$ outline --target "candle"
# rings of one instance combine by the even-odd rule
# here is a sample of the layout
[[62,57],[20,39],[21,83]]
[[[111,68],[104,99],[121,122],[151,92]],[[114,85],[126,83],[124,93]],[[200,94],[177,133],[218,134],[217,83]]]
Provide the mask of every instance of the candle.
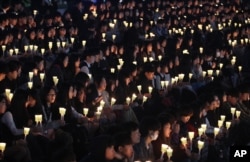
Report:
[[136,94],[133,93],[132,96],[132,102],[137,98]]
[[9,101],[11,101],[13,97],[13,93],[9,93],[8,97]]
[[111,106],[115,104],[116,100],[116,99],[112,97],[111,100]]
[[219,65],[220,71],[222,69],[223,65],[221,62]]
[[205,71],[203,71],[202,74],[203,78],[205,78],[207,72]]
[[175,78],[171,78],[171,84],[173,85],[175,82]]
[[161,144],[161,150],[162,154],[166,152],[169,146],[166,144]]
[[97,107],[97,112],[102,112],[103,108],[104,107],[101,106]]
[[204,142],[200,140],[198,140],[198,148],[200,153],[201,150],[204,146]]
[[200,138],[203,133],[203,128],[198,128],[198,134]]
[[146,102],[147,98],[146,96],[143,96],[143,102]]
[[231,123],[232,122],[228,121],[226,123],[226,129],[229,129],[231,125]]
[[33,77],[34,73],[33,72],[29,72],[29,75],[28,73],[30,81],[34,78]]
[[185,74],[178,74],[178,78],[181,82],[184,78]]
[[239,119],[241,113],[242,112],[237,110],[236,113],[236,118]]
[[154,61],[154,58],[153,57],[149,57],[149,61],[152,62]]
[[6,49],[6,45],[2,45],[2,50],[4,53]]
[[169,81],[164,81],[165,87],[167,88],[169,84]]
[[63,49],[66,45],[66,42],[64,40],[62,43],[62,44]]
[[32,51],[34,47],[34,45],[29,45],[30,52],[31,51]]
[[216,75],[219,76],[220,70],[216,70]]
[[160,81],[161,87],[163,90],[165,82],[164,81]]
[[181,137],[181,139],[180,139],[182,144],[183,144],[185,148],[187,143],[187,138],[185,137]]
[[53,76],[52,78],[55,85],[57,85],[58,81],[58,77],[57,76]]
[[1,142],[0,145],[0,149],[2,153],[5,151],[6,143]]
[[129,105],[131,101],[130,97],[127,97],[126,100],[126,104]]
[[87,108],[83,108],[83,112],[84,116],[87,116],[89,109]]
[[159,55],[158,58],[159,61],[163,60],[162,59],[162,55]]
[[85,47],[86,45],[86,40],[82,40],[82,46]]
[[24,50],[26,53],[28,49],[28,45],[24,45]]
[[194,137],[194,132],[188,132],[188,136],[190,140],[191,142]]
[[213,70],[207,70],[208,76],[212,76],[213,72]]
[[232,118],[233,120],[234,118],[234,117],[236,109],[235,107],[231,107],[230,112],[231,110]]
[[37,10],[33,10],[33,15],[36,16],[38,12]]
[[151,94],[153,89],[150,85],[148,88],[149,93]]
[[39,115],[35,115],[35,121],[38,126],[39,122],[41,125],[42,121],[42,115],[40,113]]
[[48,46],[50,50],[51,50],[53,46],[53,42],[48,42]]
[[41,48],[41,54],[44,55],[45,51],[45,49],[43,48]]
[[201,124],[201,129],[202,127],[204,134],[206,132],[207,126],[206,124]]
[[218,120],[218,126],[220,129],[223,125],[223,121],[222,120]]
[[236,60],[235,59],[231,59],[231,64],[234,65],[235,65]]
[[203,47],[200,47],[199,50],[200,53],[203,54]]
[[16,55],[18,55],[19,51],[19,49],[17,48],[14,49]]
[[118,61],[121,66],[125,63],[124,62],[123,59],[119,58]]
[[88,74],[89,79],[91,80],[92,78],[92,74]]
[[10,56],[12,56],[14,51],[12,50],[14,49],[10,49],[9,52]]
[[73,37],[70,38],[72,45],[74,42],[75,38]]
[[106,35],[106,33],[102,33],[102,38],[105,39]]
[[66,109],[62,107],[59,107],[59,111],[61,118],[61,120],[64,120],[65,112],[66,114]]
[[33,48],[35,52],[37,51],[38,47],[37,45],[34,45]]
[[32,89],[33,85],[33,83],[34,82],[30,81],[28,83],[28,88],[31,89]]
[[242,71],[242,66],[238,66],[239,73],[240,72]]
[[178,82],[178,78],[179,80],[178,76],[175,76],[175,82]]
[[214,136],[215,138],[218,134],[220,130],[220,128],[216,127],[214,127]]
[[167,155],[169,159],[171,158],[173,153],[173,149],[172,149],[169,147],[168,146],[166,153],[167,151]]
[[220,115],[220,119],[224,122],[225,121],[225,117],[227,116],[224,115]]
[[56,43],[58,49],[59,47],[60,49],[61,44],[58,40]]
[[101,112],[97,112],[99,111],[95,112],[95,115],[98,121],[99,117],[100,119]]
[[137,65],[137,61],[135,61],[131,62],[135,65]]
[[24,127],[24,137],[26,140],[26,137],[29,133],[30,132],[30,128],[26,127]]
[[8,97],[11,92],[11,90],[9,89],[5,89],[5,95]]
[[103,108],[105,104],[105,103],[102,99],[100,102],[100,106]]
[[144,63],[147,62],[147,57],[143,57],[143,61]]
[[116,35],[114,33],[112,36],[112,40],[115,41],[116,37]]
[[137,90],[138,88],[139,93],[141,93],[142,87],[141,85],[137,85]]
[[190,81],[193,75],[192,73],[189,73],[189,79]]
[[84,21],[85,20],[88,18],[88,14],[86,12],[83,17]]
[[40,73],[39,76],[40,74],[40,78],[42,82],[43,82],[45,75],[45,73]]

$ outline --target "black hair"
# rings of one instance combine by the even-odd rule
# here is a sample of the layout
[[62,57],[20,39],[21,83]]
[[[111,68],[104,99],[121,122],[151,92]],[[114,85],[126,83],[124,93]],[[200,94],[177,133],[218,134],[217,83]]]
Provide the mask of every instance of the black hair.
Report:
[[5,61],[0,61],[0,73],[4,74],[5,72],[5,75],[8,71],[8,67]]
[[131,132],[135,131],[140,128],[139,127],[139,126],[136,122],[130,121],[128,122],[126,122],[122,124],[122,129],[123,127],[124,131],[126,131],[131,134]]
[[132,141],[130,136],[131,135],[125,132],[121,132],[117,134],[114,136],[114,147],[117,152],[119,148],[119,146],[123,146],[122,147],[126,145],[132,145]]
[[159,121],[156,119],[152,117],[144,117],[140,123],[140,129],[141,135],[142,137],[146,137],[149,133],[149,131],[156,131],[161,129],[161,125]]
[[180,108],[179,113],[178,113],[180,117],[183,116],[191,116],[193,113],[193,109],[192,109],[190,104],[185,104],[187,105],[182,105]]
[[10,72],[17,71],[20,67],[21,65],[19,61],[15,60],[11,60],[7,63],[9,71]]

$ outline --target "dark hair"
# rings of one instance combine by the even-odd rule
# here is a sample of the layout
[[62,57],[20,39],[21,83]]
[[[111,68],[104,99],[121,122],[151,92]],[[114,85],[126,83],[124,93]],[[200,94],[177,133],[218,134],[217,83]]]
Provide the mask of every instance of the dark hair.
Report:
[[178,113],[180,117],[183,116],[191,116],[193,113],[193,109],[192,109],[190,104],[186,104],[188,105],[182,105],[180,108],[179,113]]
[[5,74],[8,72],[8,67],[5,61],[0,61],[0,73]]
[[238,98],[239,96],[239,91],[235,88],[231,88],[231,89],[227,91],[227,95],[229,96]]
[[122,145],[122,147],[126,145],[132,145],[132,141],[130,136],[131,135],[125,132],[123,132],[116,134],[114,137],[114,147],[117,152],[120,145],[121,147]]
[[130,133],[137,130],[138,128],[139,130],[139,125],[136,123],[132,121],[128,121],[130,122],[126,122],[122,124],[122,129],[123,127],[124,131],[128,131],[126,132]]
[[149,133],[150,129],[152,131],[156,131],[161,129],[161,127],[160,122],[156,119],[152,117],[144,117],[140,123],[140,129],[141,135],[142,137],[146,137]]
[[19,61],[15,60],[11,60],[7,63],[9,71],[10,72],[17,71],[20,67],[21,65]]

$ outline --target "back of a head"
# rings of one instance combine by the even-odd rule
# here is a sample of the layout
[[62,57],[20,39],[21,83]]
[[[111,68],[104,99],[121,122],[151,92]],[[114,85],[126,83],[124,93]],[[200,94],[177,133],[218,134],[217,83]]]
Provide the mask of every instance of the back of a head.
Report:
[[156,119],[153,117],[144,117],[140,123],[140,128],[141,136],[143,137],[147,137],[145,136],[149,135],[149,131],[155,131],[160,130],[161,126],[160,122]]

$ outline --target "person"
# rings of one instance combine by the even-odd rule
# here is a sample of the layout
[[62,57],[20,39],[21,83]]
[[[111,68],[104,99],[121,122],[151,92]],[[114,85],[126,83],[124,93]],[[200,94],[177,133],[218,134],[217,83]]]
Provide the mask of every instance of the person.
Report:
[[139,143],[134,146],[134,152],[135,152],[134,156],[134,160],[140,160],[144,161],[149,160],[153,161],[156,160],[153,152],[153,148],[152,141],[153,141],[157,140],[159,133],[159,131],[161,127],[160,122],[156,119],[152,117],[144,117],[140,123],[140,128],[141,138]]
[[114,148],[116,152],[116,160],[114,161],[119,162],[126,162],[130,159],[132,158],[134,150],[133,152],[133,146],[132,141],[129,134],[121,132],[121,133],[116,134],[114,137]]
[[89,154],[83,158],[80,162],[108,162],[114,160],[115,157],[114,142],[112,138],[112,136],[106,135],[101,135],[92,139],[92,140],[89,147]]
[[6,89],[4,82],[4,80],[6,76],[8,71],[8,67],[5,61],[0,61],[0,94],[3,94],[5,91],[5,87]]

